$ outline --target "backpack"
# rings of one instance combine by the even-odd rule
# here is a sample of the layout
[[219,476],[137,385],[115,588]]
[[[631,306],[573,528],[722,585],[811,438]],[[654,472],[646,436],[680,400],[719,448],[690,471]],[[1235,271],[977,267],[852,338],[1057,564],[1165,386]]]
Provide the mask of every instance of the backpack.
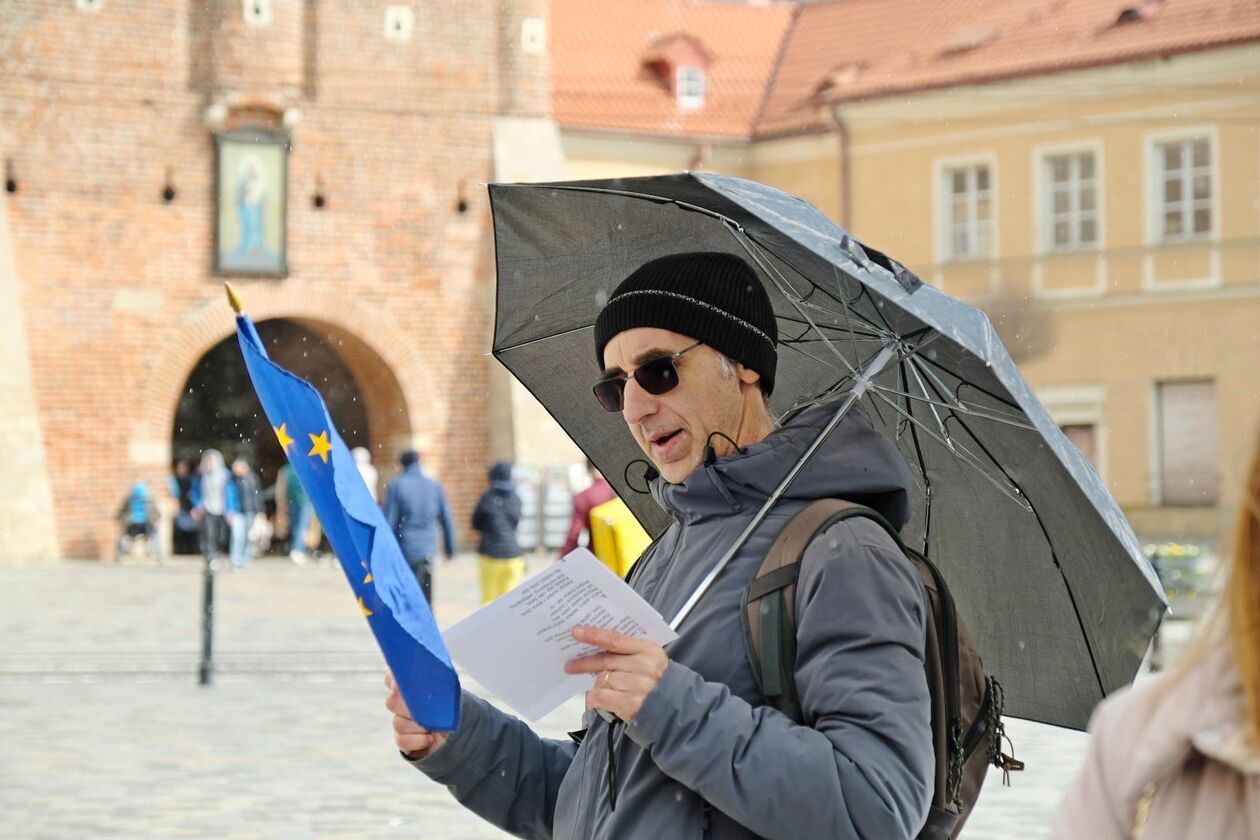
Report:
[[932,806],[919,838],[952,838],[960,832],[978,796],[989,764],[1002,768],[1007,785],[1010,771],[1023,770],[1024,764],[1001,751],[1005,731],[1001,719],[1004,692],[997,680],[984,674],[982,662],[941,573],[924,555],[905,546],[893,526],[874,510],[843,500],[825,499],[814,502],[794,517],[779,535],[741,599],[741,617],[746,653],[763,698],[796,722],[804,723],[794,680],[796,636],[795,590],[804,551],[815,537],[838,521],[860,516],[880,524],[911,562],[924,585],[928,618],[924,666],[931,699],[931,718],[936,770]]

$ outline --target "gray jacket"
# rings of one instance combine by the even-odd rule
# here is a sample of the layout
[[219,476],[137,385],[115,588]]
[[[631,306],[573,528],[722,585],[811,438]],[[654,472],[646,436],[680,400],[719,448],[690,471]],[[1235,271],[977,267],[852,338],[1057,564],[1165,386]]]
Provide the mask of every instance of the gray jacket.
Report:
[[[913,838],[927,817],[934,777],[929,695],[923,665],[926,620],[923,591],[913,568],[879,526],[865,519],[839,523],[818,536],[807,550],[796,595],[798,621],[796,679],[807,726],[763,705],[741,641],[740,597],[779,530],[811,500],[835,496],[871,505],[900,527],[909,517],[909,473],[902,458],[857,409],[839,426],[679,629],[679,638],[666,649],[672,662],[632,724],[613,728],[591,712],[583,717],[588,731],[581,745],[539,738],[527,725],[464,692],[460,727],[440,750],[415,765],[448,788],[463,805],[514,835],[539,838],[774,838]],[[817,435],[835,405],[812,408],[752,447],[697,470],[678,486],[654,481],[652,494],[675,521],[634,574],[633,586],[669,620]],[[608,761],[615,763],[616,809],[610,807]]]

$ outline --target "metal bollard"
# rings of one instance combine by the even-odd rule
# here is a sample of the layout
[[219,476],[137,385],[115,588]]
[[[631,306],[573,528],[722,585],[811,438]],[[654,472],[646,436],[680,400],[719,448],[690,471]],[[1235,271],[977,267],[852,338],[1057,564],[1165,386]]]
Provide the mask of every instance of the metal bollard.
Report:
[[213,559],[209,550],[205,552],[203,570],[203,593],[202,654],[199,672],[199,684],[208,685],[212,683],[214,670],[213,659],[214,578],[215,572]]

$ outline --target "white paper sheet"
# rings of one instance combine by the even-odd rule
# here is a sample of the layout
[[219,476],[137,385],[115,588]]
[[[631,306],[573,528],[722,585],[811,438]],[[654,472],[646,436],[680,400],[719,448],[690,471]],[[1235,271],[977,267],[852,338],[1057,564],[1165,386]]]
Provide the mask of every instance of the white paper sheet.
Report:
[[452,658],[478,682],[529,721],[536,721],[570,697],[593,688],[594,674],[566,675],[564,665],[568,660],[599,650],[573,640],[570,630],[579,624],[613,629],[634,637],[645,637],[663,646],[677,637],[657,611],[587,550],[579,548],[547,569],[445,631],[444,640]]

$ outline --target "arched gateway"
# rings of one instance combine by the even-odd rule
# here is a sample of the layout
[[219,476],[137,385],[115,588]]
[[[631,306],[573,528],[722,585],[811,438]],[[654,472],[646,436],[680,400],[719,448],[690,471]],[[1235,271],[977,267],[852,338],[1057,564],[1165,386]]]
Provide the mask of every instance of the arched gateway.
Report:
[[[272,358],[319,388],[347,445],[369,447],[384,480],[399,452],[409,446],[424,446],[436,431],[414,423],[408,406],[432,392],[426,372],[407,340],[387,314],[328,293],[256,285],[239,289]],[[150,481],[162,482],[172,458],[185,455],[195,458],[206,447],[220,448],[227,457],[244,453],[261,472],[264,485],[271,483],[283,458],[250,385],[234,332],[234,320],[226,302],[216,299],[200,309],[196,317],[170,329],[170,337],[157,359],[142,400],[144,416],[139,432],[133,439],[133,463],[139,453]]]

